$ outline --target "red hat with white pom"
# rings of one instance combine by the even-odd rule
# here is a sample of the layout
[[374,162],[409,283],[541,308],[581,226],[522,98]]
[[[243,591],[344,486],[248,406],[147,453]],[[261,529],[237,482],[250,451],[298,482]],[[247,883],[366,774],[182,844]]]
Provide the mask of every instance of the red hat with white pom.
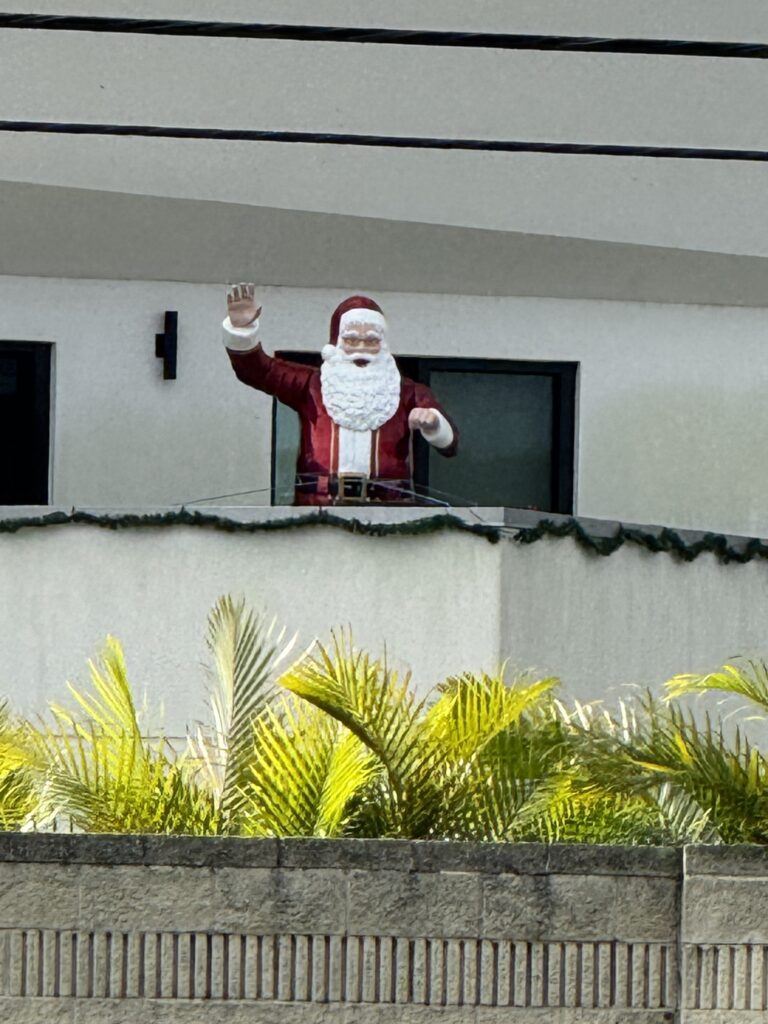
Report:
[[345,328],[353,324],[365,323],[379,328],[383,343],[386,331],[386,320],[380,307],[375,301],[365,296],[357,295],[348,298],[340,303],[332,315],[330,324],[329,351],[323,350],[323,358],[327,359],[332,357],[339,339]]

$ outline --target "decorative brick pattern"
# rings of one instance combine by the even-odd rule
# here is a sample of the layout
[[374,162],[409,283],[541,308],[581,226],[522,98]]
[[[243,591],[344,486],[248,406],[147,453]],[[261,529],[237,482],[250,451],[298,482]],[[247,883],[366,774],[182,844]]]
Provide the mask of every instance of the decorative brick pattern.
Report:
[[768,1011],[768,944],[692,944],[685,947],[685,1007],[694,1010],[721,1010]]
[[259,1001],[450,1006],[616,1008],[662,1009],[676,1005],[676,962],[674,946],[662,943],[582,942],[528,942],[383,936],[283,935],[207,932],[151,932],[69,931],[42,929],[0,931],[0,996],[39,998]]

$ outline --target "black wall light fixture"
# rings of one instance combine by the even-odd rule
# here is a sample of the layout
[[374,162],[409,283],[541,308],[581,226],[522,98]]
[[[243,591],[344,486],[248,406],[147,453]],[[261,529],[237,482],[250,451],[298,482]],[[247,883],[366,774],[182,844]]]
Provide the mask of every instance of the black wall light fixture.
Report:
[[178,323],[178,311],[165,311],[164,332],[155,335],[155,353],[156,357],[163,360],[163,380],[175,380],[177,376]]

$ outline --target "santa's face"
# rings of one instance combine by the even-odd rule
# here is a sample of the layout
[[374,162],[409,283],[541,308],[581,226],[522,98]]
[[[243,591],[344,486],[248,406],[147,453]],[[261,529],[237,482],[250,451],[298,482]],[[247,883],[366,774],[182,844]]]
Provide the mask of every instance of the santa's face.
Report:
[[371,363],[372,359],[381,352],[383,339],[380,327],[370,323],[362,322],[347,325],[339,336],[338,343],[341,349],[353,362],[359,368],[366,368]]
[[387,345],[382,328],[378,324],[363,321],[344,323],[335,346],[327,345],[323,351],[323,362],[321,377],[323,401],[331,417],[338,425],[355,430],[375,430],[393,416],[399,406],[401,382],[400,373]]

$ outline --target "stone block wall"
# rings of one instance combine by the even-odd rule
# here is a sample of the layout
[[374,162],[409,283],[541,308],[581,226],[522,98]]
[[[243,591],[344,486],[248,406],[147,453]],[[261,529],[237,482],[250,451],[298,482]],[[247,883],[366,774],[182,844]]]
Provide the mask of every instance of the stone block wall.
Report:
[[15,1024],[65,1024],[131,1022],[263,1022],[415,1024],[422,1021],[629,1024],[693,1021],[721,1024],[765,1020],[768,1009],[768,853],[758,848],[689,848],[685,850],[378,841],[258,840],[0,834],[0,1020]]
[[685,1020],[705,1024],[768,1021],[768,853],[760,847],[716,848],[686,848],[681,928],[681,942],[684,953],[684,990]]

